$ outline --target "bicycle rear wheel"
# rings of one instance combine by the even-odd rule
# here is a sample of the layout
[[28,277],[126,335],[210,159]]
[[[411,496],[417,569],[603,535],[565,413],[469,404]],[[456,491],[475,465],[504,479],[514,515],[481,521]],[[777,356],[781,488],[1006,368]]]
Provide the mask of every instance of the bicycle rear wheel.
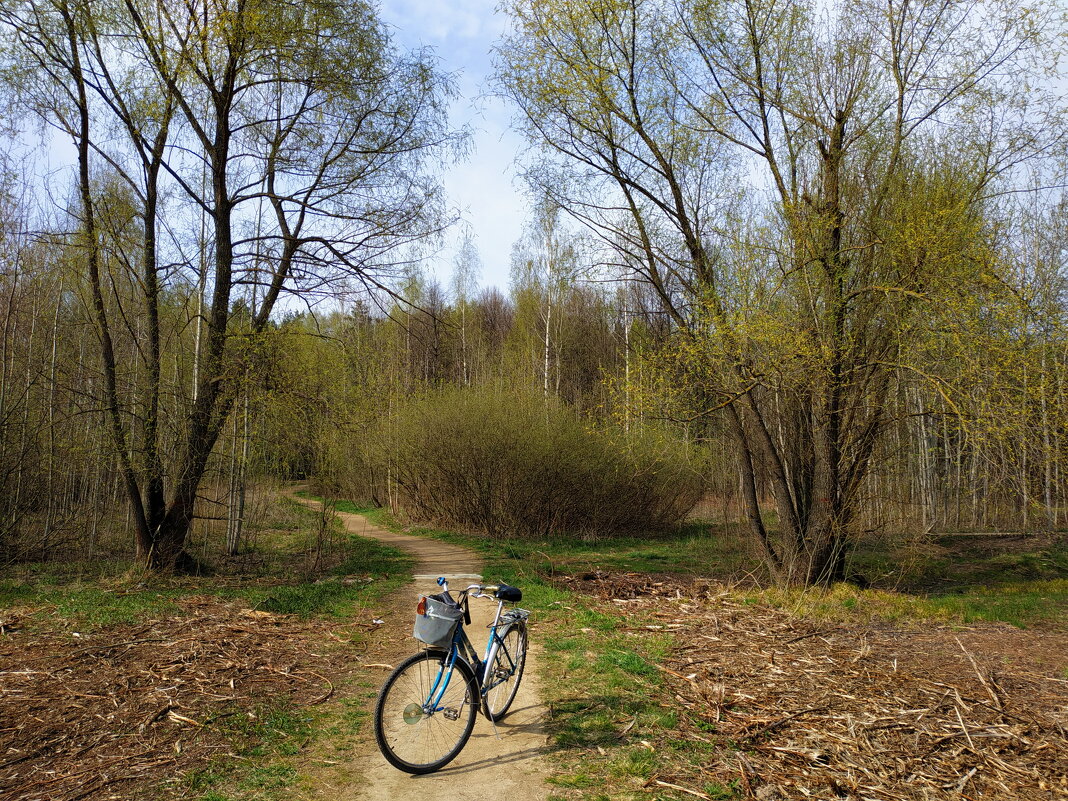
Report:
[[508,711],[516,695],[524,671],[527,643],[527,633],[525,623],[519,622],[509,627],[502,637],[487,678],[483,709],[487,717],[494,721],[500,720]]
[[[475,678],[471,668],[461,659],[456,659],[451,674],[448,667],[448,652],[434,649],[414,655],[397,667],[384,684],[377,699],[374,715],[374,731],[379,748],[389,763],[403,771],[414,774],[430,773],[446,765],[458,755],[470,737],[475,720],[479,695]],[[445,690],[433,710],[428,711],[432,695],[436,699],[438,682],[446,683]]]

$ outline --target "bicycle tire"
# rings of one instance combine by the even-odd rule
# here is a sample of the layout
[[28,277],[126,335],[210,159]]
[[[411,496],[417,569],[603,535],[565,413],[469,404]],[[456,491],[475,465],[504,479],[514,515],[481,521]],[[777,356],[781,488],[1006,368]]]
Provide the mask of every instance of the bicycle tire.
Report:
[[[503,718],[511,706],[517,693],[524,672],[527,646],[527,632],[525,623],[518,622],[508,628],[502,638],[503,642],[498,648],[494,658],[494,665],[489,676],[502,679],[500,683],[487,689],[483,701],[483,710],[486,717],[495,722]],[[507,657],[511,653],[511,661]]]
[[476,717],[479,694],[473,671],[464,660],[457,658],[441,704],[446,710],[428,714],[422,709],[440,670],[444,669],[449,653],[439,649],[428,649],[407,659],[392,672],[379,692],[374,711],[374,732],[379,749],[390,764],[400,770],[416,775],[434,772],[451,762],[461,751],[470,737]]

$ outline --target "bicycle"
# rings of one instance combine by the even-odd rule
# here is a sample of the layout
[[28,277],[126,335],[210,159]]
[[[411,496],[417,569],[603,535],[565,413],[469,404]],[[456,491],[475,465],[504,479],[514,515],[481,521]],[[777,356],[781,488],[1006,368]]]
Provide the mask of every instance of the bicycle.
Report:
[[[387,679],[379,693],[374,710],[374,730],[379,749],[391,765],[411,774],[426,774],[442,768],[459,754],[471,735],[478,709],[494,724],[504,717],[514,701],[525,668],[528,611],[514,607],[504,612],[504,604],[520,602],[522,591],[509,585],[471,584],[453,600],[444,577],[436,579],[443,592],[419,598],[413,635],[428,647],[401,663]],[[484,659],[479,659],[463,625],[470,624],[469,598],[492,598],[499,602],[486,646]]]

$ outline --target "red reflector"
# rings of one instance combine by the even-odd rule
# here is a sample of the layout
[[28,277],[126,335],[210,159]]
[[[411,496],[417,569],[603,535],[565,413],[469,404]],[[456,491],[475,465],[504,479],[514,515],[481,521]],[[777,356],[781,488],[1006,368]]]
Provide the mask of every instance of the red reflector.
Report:
[[417,613],[420,615],[426,615],[427,607],[427,598],[424,596],[420,598],[420,599],[417,605]]

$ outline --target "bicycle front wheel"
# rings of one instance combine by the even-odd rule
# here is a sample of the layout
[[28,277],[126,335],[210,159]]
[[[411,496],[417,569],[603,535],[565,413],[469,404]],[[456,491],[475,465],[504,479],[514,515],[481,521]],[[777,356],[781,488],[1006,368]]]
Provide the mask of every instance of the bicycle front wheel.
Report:
[[527,645],[527,633],[525,623],[519,622],[509,627],[498,645],[489,674],[485,681],[484,711],[487,717],[494,721],[500,720],[508,711],[516,695],[524,670]]
[[374,715],[374,731],[379,748],[389,763],[403,771],[414,774],[430,773],[446,765],[458,755],[470,737],[475,720],[479,695],[475,678],[471,668],[461,659],[456,659],[451,670],[448,666],[449,653],[435,649],[416,654],[397,667],[384,684],[377,699]]

